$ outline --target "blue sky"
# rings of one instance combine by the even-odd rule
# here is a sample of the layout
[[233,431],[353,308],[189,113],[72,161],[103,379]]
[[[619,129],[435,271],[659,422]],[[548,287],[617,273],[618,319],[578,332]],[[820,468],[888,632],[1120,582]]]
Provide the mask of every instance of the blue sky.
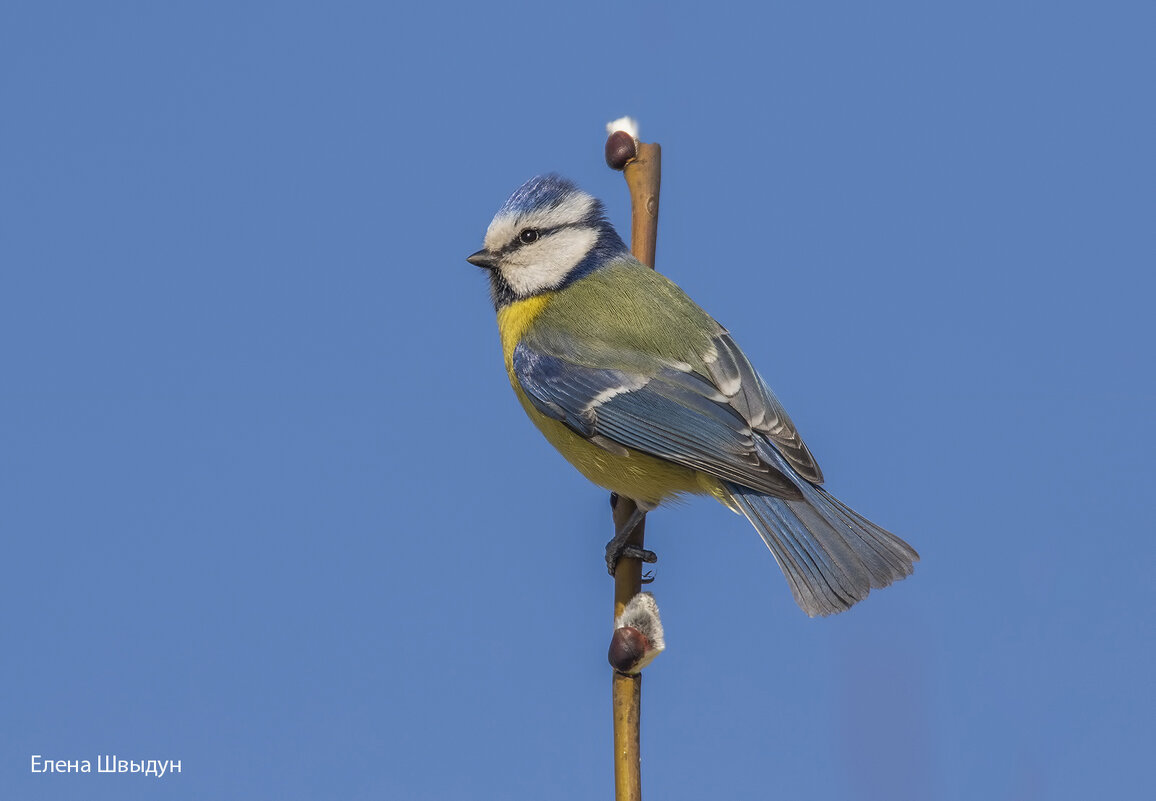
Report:
[[[504,197],[532,174],[557,170],[604,199],[620,231],[628,229],[625,183],[602,164],[603,123],[630,113],[665,151],[658,265],[730,329],[792,414],[837,496],[910,541],[924,557],[914,576],[833,619],[809,620],[796,607],[772,558],[746,521],[701,498],[649,516],[668,649],[644,677],[643,776],[649,798],[1070,799],[1137,796],[1146,791],[1154,736],[1153,546],[1156,140],[1150,3],[762,4],[675,9],[662,4],[545,4],[6,3],[0,15],[0,519],[5,555],[0,594],[0,797],[18,799],[584,799],[611,795],[608,644],[612,589],[601,562],[610,527],[606,495],[573,472],[523,417],[506,382],[483,274],[465,262]],[[179,776],[31,774],[30,756],[182,760]]]

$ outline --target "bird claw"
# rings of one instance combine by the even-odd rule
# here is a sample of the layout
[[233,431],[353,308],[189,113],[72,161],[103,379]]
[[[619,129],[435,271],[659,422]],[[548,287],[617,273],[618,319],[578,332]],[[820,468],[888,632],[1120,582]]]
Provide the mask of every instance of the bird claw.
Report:
[[623,558],[638,559],[646,563],[653,563],[657,561],[657,555],[652,551],[627,543],[621,543],[616,540],[612,540],[607,544],[606,553],[606,562],[610,575],[614,575],[619,560]]

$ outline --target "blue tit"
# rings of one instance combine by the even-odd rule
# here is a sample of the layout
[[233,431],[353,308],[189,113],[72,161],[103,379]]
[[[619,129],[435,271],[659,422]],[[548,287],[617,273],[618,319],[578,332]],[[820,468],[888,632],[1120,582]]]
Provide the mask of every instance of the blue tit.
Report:
[[531,178],[506,201],[487,228],[483,248],[467,260],[488,272],[506,369],[516,396],[533,422],[556,449],[593,483],[636,501],[639,511],[618,530],[606,553],[611,569],[643,512],[684,494],[706,494],[749,518],[784,572],[797,604],[810,616],[838,613],[911,572],[918,555],[910,545],[851,510],[821,487],[824,477],[787,413],[728,332],[672,282],[638,261],[606,218],[602,203],[558,175]]

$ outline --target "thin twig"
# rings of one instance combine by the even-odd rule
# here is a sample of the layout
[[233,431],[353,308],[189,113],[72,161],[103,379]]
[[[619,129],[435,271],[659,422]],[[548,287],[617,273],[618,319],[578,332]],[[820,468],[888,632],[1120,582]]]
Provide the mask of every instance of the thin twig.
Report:
[[[613,675],[612,696],[614,728],[616,801],[641,801],[640,740],[641,674],[625,675],[614,671]],[[657,237],[658,204],[661,173],[661,148],[656,144],[639,143],[637,156],[625,165],[624,173],[630,191],[632,211],[631,246],[635,257],[654,268]],[[616,566],[614,616],[619,617],[626,605],[641,589],[642,561],[632,558],[621,558]],[[613,513],[616,531],[636,509],[632,500],[620,496]],[[642,549],[644,540],[644,519],[636,527],[628,542]]]

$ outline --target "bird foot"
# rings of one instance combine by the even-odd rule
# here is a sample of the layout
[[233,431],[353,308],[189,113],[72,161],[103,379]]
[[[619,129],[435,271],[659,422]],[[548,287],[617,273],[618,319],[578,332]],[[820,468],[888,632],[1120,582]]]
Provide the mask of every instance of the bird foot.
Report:
[[[616,527],[615,536],[607,544],[605,552],[605,558],[609,574],[613,576],[620,559],[625,558],[639,559],[644,562],[651,563],[658,561],[655,553],[631,542],[630,537],[642,522],[645,516],[645,510],[636,502],[628,518]],[[617,510],[620,499],[619,494],[611,492],[610,503],[613,509]]]
[[608,572],[613,576],[620,559],[625,558],[638,559],[646,563],[653,563],[657,561],[657,555],[652,551],[621,541],[616,538],[607,543],[605,556]]

